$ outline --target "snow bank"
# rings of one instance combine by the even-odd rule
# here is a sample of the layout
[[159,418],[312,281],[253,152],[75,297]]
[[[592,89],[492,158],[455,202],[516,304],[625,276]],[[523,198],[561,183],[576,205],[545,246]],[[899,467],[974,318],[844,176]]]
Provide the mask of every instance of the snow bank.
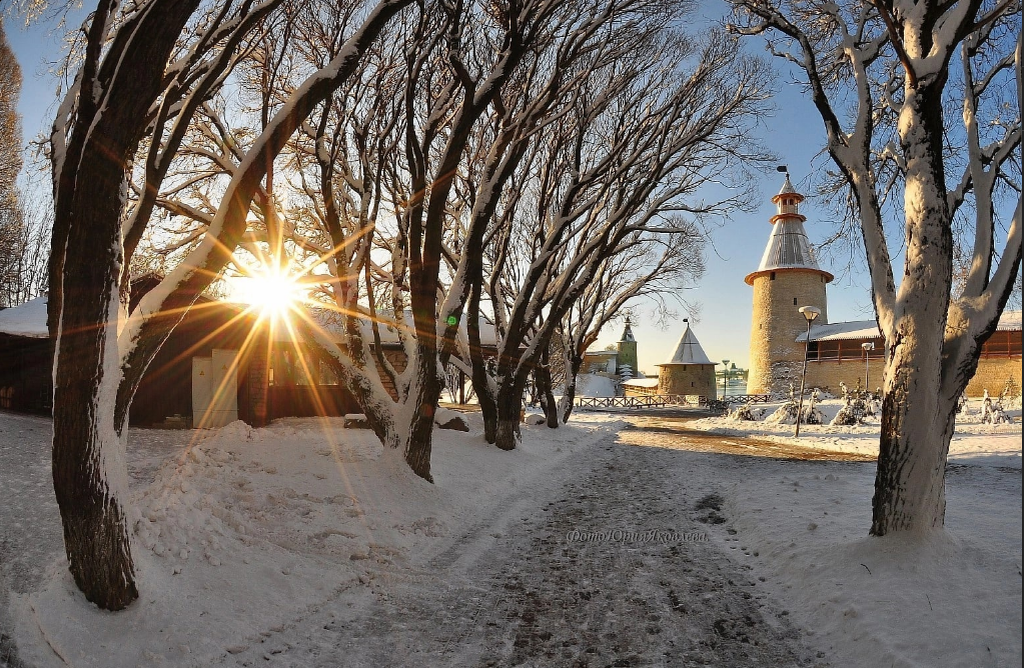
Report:
[[[785,402],[752,405],[752,413],[760,419],[756,421],[743,421],[731,419],[727,416],[707,418],[690,422],[686,426],[717,434],[754,437],[760,439],[833,451],[877,456],[880,430],[879,416],[865,418],[863,424],[846,426],[829,424],[844,405],[843,399],[829,399],[815,404],[824,416],[824,424],[801,424],[801,437],[793,437],[793,424],[772,423],[769,419]],[[988,465],[1021,468],[1021,410],[1007,412],[1015,422],[1008,424],[981,424],[980,419],[980,400],[972,400],[965,412],[958,417],[956,428],[950,447],[949,461],[963,463],[980,463]]]
[[577,376],[577,382],[576,395],[586,397],[612,397],[616,396],[615,385],[614,381],[608,377],[596,374],[581,374]]
[[241,652],[275,630],[345,592],[371,586],[386,568],[412,564],[501,498],[520,482],[544,476],[565,456],[606,436],[620,424],[612,421],[558,428],[525,427],[522,448],[507,453],[483,442],[480,434],[436,430],[433,462],[434,486],[414,476],[395,453],[385,453],[369,430],[344,430],[342,419],[286,419],[257,431],[238,421],[215,432],[195,432],[197,440],[156,472],[155,482],[135,492],[130,518],[141,599],[117,614],[103,613],[85,600],[74,585],[62,558],[52,566],[47,585],[37,592],[13,597],[16,642],[22,659],[30,666],[131,667],[143,665],[205,666],[230,653]]
[[774,475],[732,486],[725,514],[730,517],[732,536],[722,531],[721,539],[743,548],[743,559],[774,596],[791,611],[792,617],[829,654],[834,666],[1020,666],[1021,648],[1021,515],[1019,475],[980,466],[978,489],[1016,484],[1016,493],[977,494],[974,488],[948,501],[946,531],[927,538],[907,536],[868,538],[874,467],[855,464],[842,473]]

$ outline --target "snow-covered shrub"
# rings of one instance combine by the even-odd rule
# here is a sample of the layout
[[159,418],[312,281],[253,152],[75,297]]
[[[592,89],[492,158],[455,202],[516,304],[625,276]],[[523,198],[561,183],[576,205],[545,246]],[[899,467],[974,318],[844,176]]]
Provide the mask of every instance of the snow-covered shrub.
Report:
[[834,426],[850,426],[860,424],[861,420],[856,414],[852,406],[850,405],[844,405],[837,413],[830,424]]
[[826,417],[813,403],[809,403],[808,405],[804,406],[801,418],[801,422],[804,424],[824,424]]
[[796,402],[791,399],[785,403],[769,416],[765,420],[766,423],[786,424],[795,424],[798,411],[798,406]]
[[759,419],[759,415],[752,410],[752,404],[747,402],[733,411],[728,416],[730,420],[739,421],[756,421]]

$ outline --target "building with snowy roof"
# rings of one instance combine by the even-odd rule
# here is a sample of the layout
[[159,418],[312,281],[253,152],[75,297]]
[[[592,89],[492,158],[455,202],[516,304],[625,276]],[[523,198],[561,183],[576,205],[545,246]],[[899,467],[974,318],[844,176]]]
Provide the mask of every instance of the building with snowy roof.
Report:
[[[129,420],[132,425],[220,427],[238,418],[258,427],[278,417],[338,416],[362,411],[352,392],[325,363],[285,326],[268,326],[250,305],[225,303],[199,295],[194,306],[182,318],[175,314],[157,315],[179,321],[146,371],[131,406]],[[47,326],[47,298],[43,296],[13,308],[0,310],[0,408],[48,415],[52,408],[52,370],[53,350]],[[398,334],[398,327],[413,328],[410,313],[381,322],[378,331],[381,354],[399,374],[406,367],[406,356]],[[343,318],[328,309],[309,308],[309,321],[340,344],[346,340]],[[144,276],[132,281],[131,307],[159,282],[154,276]],[[494,354],[495,338],[494,327],[481,321],[481,342],[486,354]],[[370,320],[364,318],[360,323],[367,340],[372,340]],[[397,396],[393,383],[385,374],[382,384],[393,396]]]
[[688,319],[684,319],[684,330],[673,352],[667,361],[657,365],[660,369],[658,384],[658,393],[664,395],[692,395],[703,396],[709,399],[717,399],[715,364],[707,356],[689,324]]
[[[787,174],[784,184],[772,201],[778,208],[771,220],[772,230],[759,266],[744,279],[754,288],[748,393],[788,393],[791,385],[798,386],[806,347],[808,361],[807,386],[837,390],[841,381],[850,387],[870,388],[880,386],[885,354],[885,342],[875,321],[828,322],[827,286],[834,276],[819,267],[804,227],[807,218],[799,213],[799,204],[805,199],[793,186]],[[1010,379],[1021,386],[1021,311],[1002,314],[996,331],[983,346],[978,369],[967,389],[969,396],[980,396],[986,390],[997,395]],[[810,328],[809,342],[807,321],[799,309],[808,305],[820,311]]]

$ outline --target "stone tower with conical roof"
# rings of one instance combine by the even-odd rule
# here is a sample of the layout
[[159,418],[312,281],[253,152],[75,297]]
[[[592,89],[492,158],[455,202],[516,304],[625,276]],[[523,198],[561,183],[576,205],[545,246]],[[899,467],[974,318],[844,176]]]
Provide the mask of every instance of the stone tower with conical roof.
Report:
[[716,399],[717,395],[715,372],[715,364],[708,358],[690,327],[687,319],[684,318],[685,328],[672,355],[667,361],[657,365],[660,369],[658,393],[664,395],[696,395]]
[[625,327],[620,340],[617,344],[616,348],[617,352],[616,373],[623,375],[624,367],[628,366],[631,377],[635,377],[638,371],[637,366],[638,362],[637,355],[637,343],[631,328],[631,320],[627,317],[625,323]]
[[791,382],[798,384],[804,351],[802,343],[797,343],[796,338],[807,330],[807,322],[798,309],[803,306],[816,306],[821,312],[814,324],[819,325],[827,323],[826,285],[833,280],[833,275],[820,269],[813,255],[804,227],[806,217],[799,213],[799,205],[805,198],[794,189],[787,173],[782,189],[771,200],[777,207],[777,213],[770,219],[772,230],[767,246],[757,270],[747,275],[744,282],[754,287],[750,361],[747,390],[751,393],[787,392]]

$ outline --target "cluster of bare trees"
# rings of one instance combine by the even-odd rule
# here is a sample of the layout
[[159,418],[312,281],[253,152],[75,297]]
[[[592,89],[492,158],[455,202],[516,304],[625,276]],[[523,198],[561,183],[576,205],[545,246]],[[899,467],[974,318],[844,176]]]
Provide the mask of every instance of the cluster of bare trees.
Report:
[[[56,346],[54,404],[54,477],[71,571],[88,598],[104,608],[121,609],[137,596],[126,516],[125,426],[133,393],[173,324],[157,314],[182,313],[227,269],[259,264],[269,273],[294,274],[328,306],[347,335],[342,343],[311,320],[295,332],[353,390],[377,436],[398,461],[429,481],[433,416],[449,364],[469,372],[483,411],[486,439],[507,450],[516,446],[522,393],[531,374],[545,386],[553,350],[572,379],[597,331],[635,296],[672,288],[699,274],[702,222],[747,202],[743,165],[764,158],[748,131],[762,112],[769,73],[716,30],[696,38],[678,32],[680,4],[672,0],[373,0],[346,2],[282,0],[99,0],[69,55],[71,79],[50,136],[55,212],[49,264],[49,324]],[[988,4],[964,3],[737,3],[736,32],[783,34],[771,48],[802,68],[860,220],[888,359],[874,534],[942,525],[942,474],[955,404],[1014,284],[1020,261],[1020,18],[1013,1]],[[160,246],[166,278],[128,311],[130,269],[145,246]],[[974,232],[973,253],[962,293],[951,302],[953,237],[960,224]],[[906,274],[896,289],[883,221],[891,208],[905,221]],[[395,366],[380,346],[384,330],[393,329],[405,352],[405,367]],[[1001,188],[1018,198],[1016,213],[1003,230],[994,203]],[[549,425],[568,418],[572,398],[556,408],[545,387]],[[948,145],[953,93],[963,145]],[[704,187],[710,182],[734,186],[721,201],[706,200]],[[483,322],[493,327],[497,355],[487,355]],[[963,69],[951,86],[953,62]]]
[[20,304],[38,295],[45,287],[45,264],[48,239],[49,220],[44,207],[34,200],[26,202],[19,192],[18,177],[23,163],[21,130],[17,107],[21,82],[21,70],[6,40],[2,16],[0,16],[0,307],[8,307]]
[[[827,135],[827,149],[838,170],[867,257],[878,324],[887,344],[880,453],[873,505],[872,535],[941,528],[945,516],[944,473],[958,399],[977,368],[982,344],[996,328],[998,318],[1018,282],[1021,257],[1021,122],[1022,72],[1021,7],[1016,0],[965,0],[958,2],[886,0],[845,2],[736,0],[733,30],[741,34],[766,36],[770,50],[804,72],[807,91],[823,120]],[[905,255],[898,285],[892,269],[893,248]],[[960,281],[953,282],[955,263]]]
[[[677,33],[678,3],[665,0],[573,0],[302,2],[283,0],[147,0],[129,3],[99,0],[69,55],[70,80],[50,137],[55,212],[49,269],[49,326],[56,345],[54,404],[54,478],[71,572],[88,598],[106,609],[120,609],[137,597],[126,512],[125,429],[132,395],[172,325],[156,314],[182,313],[229,267],[257,263],[315,286],[348,334],[343,344],[312,323],[296,329],[353,391],[381,441],[418,475],[430,480],[431,431],[445,367],[452,362],[469,371],[484,410],[488,439],[507,449],[518,441],[518,412],[527,377],[548,362],[553,340],[561,341],[571,368],[601,325],[632,297],[673,286],[700,273],[701,221],[747,201],[743,165],[763,156],[747,137],[767,92],[767,72],[760,63],[742,58],[728,36],[713,31],[698,39]],[[160,247],[166,276],[129,312],[129,271],[146,245]],[[395,329],[408,363],[398,369],[382,354],[381,332]],[[711,180],[738,186],[722,202],[698,199],[699,190]],[[493,323],[498,356],[483,355],[481,322]]]

